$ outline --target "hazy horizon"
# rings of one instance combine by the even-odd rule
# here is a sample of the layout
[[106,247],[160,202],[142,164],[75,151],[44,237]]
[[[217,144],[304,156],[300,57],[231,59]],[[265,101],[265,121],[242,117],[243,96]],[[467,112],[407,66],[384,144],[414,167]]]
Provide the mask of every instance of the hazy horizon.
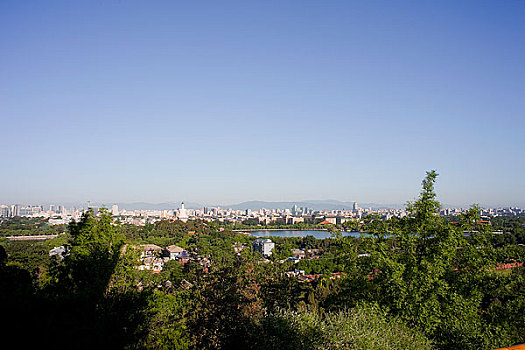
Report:
[[299,198],[328,198],[369,203],[402,204],[417,198],[425,172],[434,169],[440,174],[435,185],[439,201],[453,205],[525,206],[524,165],[525,89],[525,2],[498,2],[456,1],[401,3],[385,1],[363,2],[341,2],[267,1],[255,4],[240,1],[212,2],[131,1],[80,2],[3,1],[0,5],[0,118],[2,125],[0,187],[0,202],[19,203],[93,201],[105,203],[167,202],[173,199],[201,203],[238,203],[249,200],[288,201]]
[[[24,202],[17,201],[13,202],[4,202],[0,203],[11,205],[16,204],[24,206],[27,205],[42,205],[45,207],[51,205],[60,205],[80,207],[87,207],[89,205],[109,208],[113,205],[122,205],[136,209],[154,210],[167,209],[178,209],[183,201],[186,207],[196,209],[204,207],[216,207],[227,208],[238,207],[237,210],[244,204],[261,203],[267,203],[273,206],[283,203],[283,209],[292,207],[294,202],[300,206],[306,203],[314,204],[314,206],[321,207],[326,204],[333,205],[337,202],[341,204],[346,204],[345,209],[351,209],[351,204],[356,203],[363,208],[394,208],[396,209],[405,208],[407,202],[413,202],[417,198],[413,198],[404,202],[394,203],[346,200],[324,199],[281,200],[275,201],[250,200],[235,202],[199,202],[184,200],[171,200],[160,202],[130,201],[129,202],[115,201],[99,201],[95,200],[83,201],[50,201],[46,200],[42,201]],[[483,208],[494,208],[525,207],[518,204],[508,204],[503,203],[495,204],[491,204],[475,202],[471,203],[448,203],[440,202],[442,208],[468,208],[474,205],[478,205]],[[140,207],[141,203],[147,207]],[[249,209],[249,207],[244,207],[241,209]],[[170,207],[165,205],[170,203]]]

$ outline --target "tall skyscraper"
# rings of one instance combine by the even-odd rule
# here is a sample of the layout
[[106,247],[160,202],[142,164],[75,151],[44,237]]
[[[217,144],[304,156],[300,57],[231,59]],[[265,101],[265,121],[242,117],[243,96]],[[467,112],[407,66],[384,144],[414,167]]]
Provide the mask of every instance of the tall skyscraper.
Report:
[[18,204],[13,204],[15,205],[11,205],[11,217],[15,217],[20,216],[20,208]]

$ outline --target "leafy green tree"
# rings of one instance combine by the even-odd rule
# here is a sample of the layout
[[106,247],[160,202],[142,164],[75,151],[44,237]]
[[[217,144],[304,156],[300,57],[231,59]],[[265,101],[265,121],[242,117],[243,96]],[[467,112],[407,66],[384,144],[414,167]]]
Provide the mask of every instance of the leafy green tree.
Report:
[[264,273],[264,266],[258,263],[250,251],[243,251],[238,261],[234,264],[218,264],[212,267],[212,271],[203,278],[197,281],[192,291],[192,299],[194,303],[188,315],[189,325],[195,347],[199,349],[230,349],[245,348],[250,346],[249,335],[257,334],[260,321],[264,314],[265,308],[262,292],[264,282],[269,276]]
[[189,349],[191,345],[191,335],[186,325],[186,315],[189,311],[191,307],[187,292],[179,292],[175,295],[155,291],[148,297],[148,304],[146,308],[148,316],[141,325],[144,336],[136,343],[127,348],[134,349],[165,349],[182,350]]
[[91,210],[86,212],[78,223],[72,222],[69,226],[70,233],[72,238],[70,255],[65,260],[65,264],[71,279],[71,285],[75,293],[84,294],[88,297],[95,297],[103,295],[120,257],[122,247],[124,243],[124,238],[118,225],[114,224],[112,217],[106,210],[102,209],[97,218]]
[[[496,347],[520,339],[513,336],[498,323],[488,317],[491,311],[486,304],[486,300],[493,300],[491,289],[485,282],[492,281],[501,287],[506,284],[500,278],[493,280],[493,269],[496,265],[495,252],[487,239],[486,229],[479,226],[479,208],[473,206],[460,220],[460,224],[455,226],[438,216],[440,206],[434,191],[434,184],[438,174],[434,171],[429,171],[422,183],[422,190],[418,199],[406,207],[411,214],[404,219],[380,220],[374,217],[365,219],[364,229],[376,237],[367,239],[371,256],[368,262],[371,273],[362,296],[377,301],[391,309],[391,312],[422,331],[437,342],[439,346],[449,349],[474,349]],[[519,322],[516,318],[511,329],[520,329]],[[510,307],[516,295],[505,304]]]
[[317,244],[315,237],[312,235],[306,235],[303,239],[303,247],[306,249],[312,249],[316,248]]
[[165,264],[161,273],[161,275],[164,279],[168,280],[174,285],[178,286],[181,282],[184,277],[182,265],[177,261],[173,260],[170,260]]

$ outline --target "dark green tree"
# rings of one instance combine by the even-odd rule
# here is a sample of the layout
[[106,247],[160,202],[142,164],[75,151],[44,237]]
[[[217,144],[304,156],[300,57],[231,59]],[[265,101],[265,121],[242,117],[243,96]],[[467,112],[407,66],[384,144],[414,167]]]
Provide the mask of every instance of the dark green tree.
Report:
[[106,210],[102,209],[97,218],[91,210],[86,212],[78,223],[72,222],[69,227],[72,238],[70,255],[65,260],[65,264],[71,279],[71,284],[76,294],[84,294],[88,297],[98,297],[103,295],[120,257],[121,253],[121,249],[124,243],[124,238],[118,225],[114,223],[112,217]]

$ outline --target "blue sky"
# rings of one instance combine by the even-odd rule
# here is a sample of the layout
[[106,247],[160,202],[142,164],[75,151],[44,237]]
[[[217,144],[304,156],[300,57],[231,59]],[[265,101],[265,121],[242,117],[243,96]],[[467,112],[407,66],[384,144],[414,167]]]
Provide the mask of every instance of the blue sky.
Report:
[[521,1],[185,1],[13,1],[0,2],[0,157],[0,202],[36,203],[46,201],[156,202],[179,200],[206,203],[232,203],[247,200],[272,200],[331,199],[383,203],[401,203],[416,198],[426,170],[436,169],[440,174],[436,188],[443,204],[525,205],[524,163],[525,137],[525,2]]

